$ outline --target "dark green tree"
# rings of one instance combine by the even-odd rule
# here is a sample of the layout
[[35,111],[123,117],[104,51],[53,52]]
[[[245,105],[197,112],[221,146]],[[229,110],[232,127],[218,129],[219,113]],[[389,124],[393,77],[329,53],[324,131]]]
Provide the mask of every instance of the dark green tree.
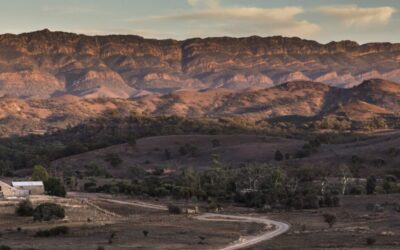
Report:
[[49,196],[50,195],[55,196],[64,197],[66,196],[66,192],[65,188],[59,179],[53,178],[49,178],[48,180],[44,182],[45,190]]
[[369,195],[374,193],[376,187],[376,183],[377,181],[375,177],[376,176],[372,176],[368,177],[366,185],[366,193],[369,194]]
[[282,161],[284,158],[284,156],[278,149],[275,153],[274,159],[277,161]]
[[33,171],[32,176],[32,180],[35,181],[46,181],[49,177],[49,175],[46,169],[41,165],[35,165]]

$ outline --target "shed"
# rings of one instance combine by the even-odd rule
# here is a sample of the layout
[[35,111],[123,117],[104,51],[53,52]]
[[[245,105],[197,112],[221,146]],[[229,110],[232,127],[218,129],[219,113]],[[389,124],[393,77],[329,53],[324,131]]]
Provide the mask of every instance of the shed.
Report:
[[45,193],[43,181],[13,181],[12,184],[13,187],[19,190],[24,190],[29,192],[29,195],[40,195]]

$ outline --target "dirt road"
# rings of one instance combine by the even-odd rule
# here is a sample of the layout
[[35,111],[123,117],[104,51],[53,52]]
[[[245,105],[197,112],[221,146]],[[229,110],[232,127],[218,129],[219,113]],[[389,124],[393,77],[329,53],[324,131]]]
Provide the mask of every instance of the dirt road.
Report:
[[[243,249],[247,247],[253,246],[261,242],[269,240],[282,234],[288,231],[290,227],[288,224],[281,222],[272,220],[265,218],[260,217],[244,216],[230,215],[210,213],[207,213],[192,217],[199,220],[210,221],[221,221],[242,222],[247,223],[251,222],[263,224],[267,227],[273,226],[272,230],[264,232],[258,235],[246,237],[225,247],[218,249],[221,250],[232,250]],[[142,207],[150,209],[163,210],[165,211],[169,209],[165,206],[138,201],[123,201],[111,199],[100,199],[108,202],[127,205]]]

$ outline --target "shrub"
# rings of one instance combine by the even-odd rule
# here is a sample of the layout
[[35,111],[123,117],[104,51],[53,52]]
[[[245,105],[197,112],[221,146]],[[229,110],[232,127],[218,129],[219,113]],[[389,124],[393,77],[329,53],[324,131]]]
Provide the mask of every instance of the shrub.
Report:
[[332,214],[326,213],[324,215],[323,213],[324,221],[329,225],[330,229],[336,222],[336,216]]
[[65,235],[69,233],[69,228],[66,226],[59,226],[50,229],[40,230],[36,232],[35,236],[38,237],[53,237],[61,235]]
[[335,207],[339,207],[340,205],[340,198],[337,196],[333,196],[332,201],[332,206]]
[[211,143],[212,143],[212,147],[215,148],[220,146],[221,144],[219,140],[217,139],[213,139]]
[[111,154],[106,155],[105,159],[104,160],[109,163],[113,168],[117,167],[121,164],[122,164],[123,161],[119,155],[117,154],[109,153]]
[[34,209],[33,216],[34,220],[37,221],[49,221],[53,219],[63,219],[65,216],[65,212],[64,208],[57,204],[51,203],[43,203]]
[[147,237],[149,233],[147,230],[143,230],[142,232],[145,237]]
[[84,190],[87,192],[96,192],[97,186],[96,182],[92,181],[84,183]]
[[26,216],[26,217],[34,215],[33,214],[33,207],[31,202],[29,201],[31,200],[23,200],[25,201],[21,201],[16,208],[15,213],[19,216]]
[[278,149],[275,153],[274,159],[277,161],[282,161],[284,158],[283,154],[282,154]]
[[168,204],[168,209],[169,213],[174,214],[180,214],[182,213],[182,209],[178,206],[170,204],[169,206]]
[[375,192],[376,184],[377,181],[375,177],[374,176],[370,176],[369,178],[368,176],[366,187],[366,191],[368,195],[373,194]]
[[371,237],[367,237],[369,238],[366,238],[366,241],[367,245],[374,245],[376,241],[376,239]]
[[319,207],[319,200],[318,196],[314,195],[308,195],[304,197],[303,202],[303,208],[306,209],[318,209]]
[[10,247],[6,245],[0,245],[0,250],[11,250],[11,247]]

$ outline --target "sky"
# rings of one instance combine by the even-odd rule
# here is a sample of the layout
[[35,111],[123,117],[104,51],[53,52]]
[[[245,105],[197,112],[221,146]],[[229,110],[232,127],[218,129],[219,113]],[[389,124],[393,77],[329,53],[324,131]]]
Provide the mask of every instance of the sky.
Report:
[[353,40],[359,43],[376,42],[400,42],[400,0],[247,0],[11,0],[0,0],[0,34],[7,33],[15,34],[48,28],[53,31],[65,31],[91,35],[120,34],[134,34],[149,38],[165,39],[170,38],[181,40],[194,37],[229,36],[240,37],[256,35],[260,37],[278,35],[316,40],[322,43],[344,40]]

